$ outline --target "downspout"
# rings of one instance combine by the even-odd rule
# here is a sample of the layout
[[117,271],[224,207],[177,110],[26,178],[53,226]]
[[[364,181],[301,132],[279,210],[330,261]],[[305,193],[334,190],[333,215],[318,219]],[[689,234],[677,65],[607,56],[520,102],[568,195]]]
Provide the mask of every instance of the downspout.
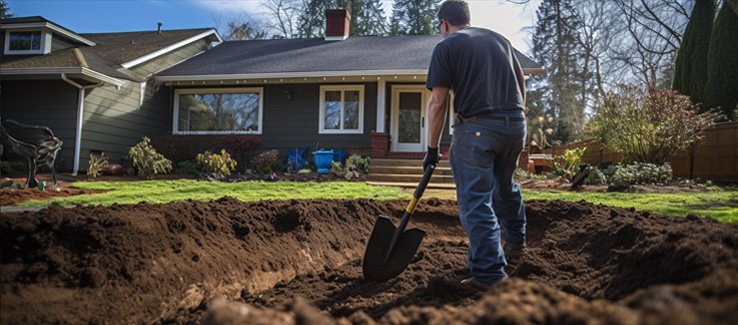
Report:
[[77,119],[77,125],[75,135],[75,145],[74,160],[73,171],[72,175],[76,176],[78,174],[79,164],[82,129],[84,110],[84,100],[85,90],[101,86],[105,83],[104,82],[83,86],[77,83],[70,79],[68,79],[65,73],[61,73],[61,79],[73,86],[79,90],[78,100]]

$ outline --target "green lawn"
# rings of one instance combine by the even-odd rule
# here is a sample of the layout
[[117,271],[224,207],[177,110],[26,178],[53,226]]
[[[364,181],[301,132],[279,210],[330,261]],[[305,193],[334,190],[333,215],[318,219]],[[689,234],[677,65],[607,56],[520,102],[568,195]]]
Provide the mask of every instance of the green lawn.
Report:
[[652,193],[588,192],[575,192],[544,190],[523,190],[525,200],[536,199],[553,200],[558,199],[572,201],[578,201],[582,200],[596,204],[601,204],[618,207],[634,207],[639,210],[649,210],[661,214],[676,216],[685,216],[689,214],[693,214],[707,217],[724,222],[738,223],[738,191],[709,192],[701,193],[679,193],[657,194]]
[[[72,205],[92,205],[133,204],[143,201],[154,203],[165,203],[175,201],[185,201],[189,199],[207,201],[229,196],[245,201],[277,199],[313,199],[317,198],[342,199],[370,198],[379,200],[396,199],[409,199],[414,189],[402,189],[391,187],[373,186],[358,182],[275,182],[253,181],[232,183],[220,182],[204,182],[188,179],[172,180],[128,182],[77,182],[72,185],[78,188],[110,191],[103,194],[83,195],[64,198],[56,198],[49,201],[26,201],[20,206],[44,206],[50,203],[58,203],[65,206]],[[698,193],[678,193],[666,194],[575,192],[544,190],[526,190],[523,195],[526,200],[540,199],[549,200],[587,201],[592,203],[620,207],[634,207],[639,210],[649,210],[656,213],[677,216],[692,214],[708,217],[724,222],[738,223],[738,191],[730,191]],[[455,199],[454,190],[427,190],[424,196]]]

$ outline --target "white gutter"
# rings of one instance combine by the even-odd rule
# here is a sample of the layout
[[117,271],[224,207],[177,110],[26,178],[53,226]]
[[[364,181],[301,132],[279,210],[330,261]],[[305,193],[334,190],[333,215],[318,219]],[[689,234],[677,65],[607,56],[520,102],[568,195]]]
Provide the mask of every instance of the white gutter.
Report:
[[119,91],[124,82],[123,80],[117,79],[87,68],[81,67],[60,67],[58,68],[0,68],[0,75],[34,75],[57,74],[80,74],[89,77],[98,81],[114,85]]
[[245,74],[228,74],[206,75],[188,75],[166,76],[155,76],[156,81],[166,82],[169,81],[209,81],[230,80],[253,79],[295,78],[335,77],[348,76],[388,75],[423,75],[427,74],[427,69],[416,69],[414,70],[366,70],[344,71],[322,71],[300,72],[267,73]]
[[212,29],[191,37],[161,49],[130,61],[122,63],[121,66],[127,69],[152,59],[170,52],[182,47],[202,38],[204,38],[212,34],[214,34],[220,42],[224,42],[216,30]]
[[75,147],[74,158],[73,171],[72,175],[76,176],[78,174],[79,164],[82,129],[84,112],[84,100],[85,90],[88,89],[97,87],[102,86],[105,82],[100,82],[97,84],[93,84],[85,86],[80,85],[72,80],[67,78],[65,73],[61,73],[62,80],[79,89],[78,100],[77,119],[77,123],[75,135]]
[[[372,75],[377,76],[400,75],[404,76],[411,75],[427,75],[428,69],[409,69],[407,70],[363,70],[341,71],[317,71],[295,72],[262,73],[246,74],[219,74],[197,75],[156,76],[154,77],[156,81],[162,82],[181,81],[209,81],[232,80],[254,79],[297,78],[334,77],[368,76]],[[545,74],[545,69],[522,69],[525,75]]]

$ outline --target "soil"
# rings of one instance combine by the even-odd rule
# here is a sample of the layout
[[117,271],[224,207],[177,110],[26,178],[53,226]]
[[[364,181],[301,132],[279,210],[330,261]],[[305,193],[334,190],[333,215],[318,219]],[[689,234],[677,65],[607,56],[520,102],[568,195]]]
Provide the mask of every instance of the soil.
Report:
[[343,200],[301,200],[242,202],[229,197],[213,201],[101,206],[63,207],[55,204],[38,211],[4,212],[0,221],[0,324],[80,323],[287,324],[443,324],[448,323],[567,324],[599,323],[612,324],[738,324],[738,226],[692,216],[679,218],[582,202],[526,201],[529,253],[517,264],[508,267],[510,277],[484,292],[460,285],[460,280],[469,276],[465,261],[468,241],[458,221],[456,201],[434,198],[421,200],[410,225],[426,229],[426,235],[413,261],[401,275],[386,282],[364,281],[360,262],[377,215],[389,215],[396,225],[407,201]]

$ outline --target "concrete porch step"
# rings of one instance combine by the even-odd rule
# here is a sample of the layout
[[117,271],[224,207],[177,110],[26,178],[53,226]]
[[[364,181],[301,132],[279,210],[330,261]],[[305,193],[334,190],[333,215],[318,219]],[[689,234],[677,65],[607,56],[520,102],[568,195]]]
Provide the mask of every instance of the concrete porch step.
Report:
[[[370,163],[369,172],[367,176],[366,183],[372,185],[394,186],[401,187],[416,187],[422,178],[423,173],[422,166],[422,159],[402,159],[390,158],[388,159],[372,159]],[[448,160],[442,160],[432,176],[427,188],[434,188],[451,189],[455,188],[453,177]]]

